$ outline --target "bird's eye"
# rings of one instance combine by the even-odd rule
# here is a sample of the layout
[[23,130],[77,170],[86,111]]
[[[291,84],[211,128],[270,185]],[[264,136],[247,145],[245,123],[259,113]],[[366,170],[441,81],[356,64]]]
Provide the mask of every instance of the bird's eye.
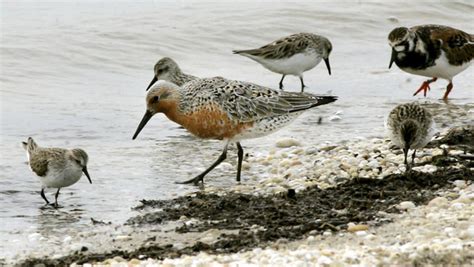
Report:
[[167,66],[164,67],[157,70],[158,75],[159,74],[161,74],[167,71],[168,71],[169,67]]
[[75,160],[78,165],[81,165],[81,161],[79,160]]
[[152,103],[156,103],[159,99],[159,96],[154,96],[152,99]]

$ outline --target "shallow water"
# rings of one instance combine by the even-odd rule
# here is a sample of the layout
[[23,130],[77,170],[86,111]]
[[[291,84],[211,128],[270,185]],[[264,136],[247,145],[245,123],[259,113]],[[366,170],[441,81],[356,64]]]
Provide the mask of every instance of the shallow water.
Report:
[[[297,32],[314,32],[328,37],[334,45],[330,59],[333,74],[329,77],[323,63],[305,74],[306,91],[316,93],[331,92],[341,98],[337,102],[306,113],[288,127],[268,137],[243,142],[246,152],[255,153],[270,149],[280,137],[294,137],[312,145],[326,141],[335,142],[356,137],[383,136],[383,119],[395,104],[424,98],[411,96],[425,78],[404,73],[396,68],[388,70],[390,51],[386,39],[388,32],[397,25],[413,25],[430,23],[445,24],[474,33],[474,6],[469,0],[462,3],[292,3],[232,3],[210,4],[162,3],[149,1],[138,3],[86,2],[54,3],[1,3],[1,40],[0,47],[1,65],[0,88],[1,95],[0,176],[0,257],[10,257],[24,250],[29,251],[40,245],[37,240],[59,238],[90,229],[90,217],[119,224],[131,215],[130,208],[143,198],[163,199],[173,197],[196,189],[191,186],[177,185],[173,182],[187,179],[209,165],[221,153],[222,143],[196,139],[163,116],[155,116],[135,141],[130,140],[144,112],[145,89],[152,77],[153,64],[162,56],[169,56],[175,59],[184,71],[201,77],[218,76],[249,81],[276,88],[280,77],[246,58],[231,54],[232,49],[257,47],[282,36]],[[63,189],[59,201],[65,207],[57,211],[41,208],[44,202],[39,195],[40,183],[27,167],[25,153],[19,144],[30,135],[42,146],[83,147],[90,156],[89,171],[93,181],[92,186],[83,178],[74,186]],[[473,102],[474,92],[472,84],[474,69],[470,68],[456,77],[449,107],[454,110]],[[209,183],[223,186],[234,183],[234,171],[220,168],[206,177]],[[439,99],[443,95],[446,81],[434,83],[426,100],[433,107],[445,106]],[[300,86],[298,78],[286,77],[285,89],[298,91]],[[231,150],[229,163],[235,164],[235,150]],[[342,120],[328,121],[337,111]],[[49,190],[46,197],[54,200],[54,190]],[[321,115],[323,119],[323,125],[315,125]],[[246,175],[251,175],[252,169],[243,173],[243,182]]]

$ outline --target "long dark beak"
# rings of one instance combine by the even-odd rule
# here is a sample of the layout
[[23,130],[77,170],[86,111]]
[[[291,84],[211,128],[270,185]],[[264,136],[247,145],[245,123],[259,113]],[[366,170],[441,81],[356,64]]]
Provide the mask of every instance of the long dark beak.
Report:
[[325,58],[324,61],[328,70],[329,75],[331,75],[331,70],[329,60],[329,58]]
[[148,86],[146,90],[147,92],[149,89],[157,80],[156,76],[154,76],[152,80]]
[[392,65],[396,58],[396,54],[397,54],[395,50],[396,49],[392,49],[391,60],[390,58],[389,69],[390,69]]
[[147,110],[144,115],[139,125],[138,126],[136,131],[132,138],[134,141],[138,135],[142,129],[143,129],[146,124],[151,118],[154,115],[149,111]]
[[82,170],[88,179],[91,184],[92,184],[92,182],[89,174],[87,170],[87,168],[85,165]]

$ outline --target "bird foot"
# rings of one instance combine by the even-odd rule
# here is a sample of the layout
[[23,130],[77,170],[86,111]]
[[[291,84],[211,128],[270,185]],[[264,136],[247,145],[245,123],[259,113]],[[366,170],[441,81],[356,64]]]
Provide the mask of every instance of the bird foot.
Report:
[[428,81],[424,81],[426,82],[423,82],[419,89],[413,94],[413,96],[417,95],[419,92],[423,91],[423,94],[425,98],[427,93],[430,89],[431,89],[429,85],[431,83]]
[[47,209],[52,209],[50,208],[57,209],[61,208],[63,207],[58,204],[54,203],[47,203],[43,205],[40,209],[44,210]]
[[56,209],[60,208],[61,206],[60,207],[58,203],[49,203],[46,205],[49,205]]
[[187,184],[194,183],[194,185],[198,185],[199,182],[205,183],[203,181],[204,176],[203,175],[199,175],[195,177],[189,180],[188,180],[181,182],[174,182],[177,184]]

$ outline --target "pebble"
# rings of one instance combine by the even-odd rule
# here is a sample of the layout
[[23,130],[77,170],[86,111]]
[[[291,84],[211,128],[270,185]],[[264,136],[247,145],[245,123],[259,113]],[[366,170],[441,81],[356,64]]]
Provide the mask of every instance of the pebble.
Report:
[[455,209],[461,209],[465,208],[466,204],[462,203],[455,203],[451,204],[450,208]]
[[454,186],[455,186],[460,189],[466,188],[467,186],[466,181],[462,180],[456,180],[453,182]]
[[129,236],[127,235],[119,235],[115,237],[115,240],[121,241],[125,241],[133,239]]
[[400,203],[397,206],[398,209],[401,210],[410,210],[415,208],[416,206],[413,202],[409,201],[404,201]]
[[222,170],[233,170],[234,168],[234,166],[230,163],[226,162],[222,162],[222,163],[218,165],[218,168]]
[[138,259],[134,258],[135,259],[131,259],[129,262],[129,264],[134,265],[140,265],[141,263],[142,262]]
[[297,140],[293,138],[285,138],[278,140],[276,143],[276,147],[281,148],[286,148],[296,146],[301,146],[301,143]]
[[358,231],[354,233],[358,236],[366,236],[368,234],[367,231]]
[[433,199],[428,203],[428,206],[433,207],[446,207],[448,203],[448,199],[444,197],[437,197]]
[[352,232],[365,231],[369,229],[369,226],[368,225],[360,224],[354,225],[356,224],[348,224],[348,226],[347,231]]
[[329,257],[322,255],[324,256],[319,257],[317,261],[318,265],[322,266],[326,266],[331,264],[333,262]]
[[472,225],[466,230],[465,234],[466,232],[466,236],[474,239],[474,225]]

